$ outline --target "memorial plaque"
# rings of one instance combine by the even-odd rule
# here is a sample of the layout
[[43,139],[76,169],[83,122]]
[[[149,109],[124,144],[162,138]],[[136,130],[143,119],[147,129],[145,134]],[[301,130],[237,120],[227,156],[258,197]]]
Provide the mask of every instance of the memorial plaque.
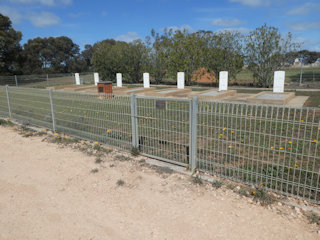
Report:
[[155,103],[156,109],[166,110],[166,101],[164,100],[156,100]]

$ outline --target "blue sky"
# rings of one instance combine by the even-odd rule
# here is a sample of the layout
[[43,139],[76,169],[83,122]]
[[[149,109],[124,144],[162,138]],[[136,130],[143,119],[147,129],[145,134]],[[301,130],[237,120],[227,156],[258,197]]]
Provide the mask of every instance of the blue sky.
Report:
[[218,31],[224,29],[235,29],[246,33],[265,23],[278,28],[283,33],[292,32],[296,40],[303,43],[302,48],[320,51],[320,0],[210,0],[119,0],[115,1],[81,0],[0,0],[0,13],[8,16],[12,19],[14,28],[21,31],[23,35],[22,43],[26,42],[29,38],[55,36],[68,36],[82,48],[87,43],[92,44],[107,38],[113,38],[118,40],[131,41],[138,38],[143,39],[150,34],[152,27],[159,33],[164,27],[177,29],[186,28],[191,31],[204,30]]

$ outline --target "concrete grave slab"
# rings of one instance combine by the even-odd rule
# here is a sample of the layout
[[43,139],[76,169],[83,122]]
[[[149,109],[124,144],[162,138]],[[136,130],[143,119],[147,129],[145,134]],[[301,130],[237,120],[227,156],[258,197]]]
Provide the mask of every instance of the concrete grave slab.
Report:
[[189,97],[189,94],[193,91],[190,89],[185,89],[167,88],[169,89],[164,89],[153,91],[142,93],[138,95],[148,96],[163,97],[172,97],[185,98]]
[[291,92],[282,93],[280,92],[272,92],[264,91],[247,98],[247,102],[251,103],[268,104],[273,104],[286,105],[289,101],[295,97],[295,93]]
[[192,96],[198,96],[199,99],[209,100],[222,99],[226,98],[227,97],[235,95],[238,92],[235,90],[220,91],[217,89],[212,89],[204,91],[199,91],[193,92]]

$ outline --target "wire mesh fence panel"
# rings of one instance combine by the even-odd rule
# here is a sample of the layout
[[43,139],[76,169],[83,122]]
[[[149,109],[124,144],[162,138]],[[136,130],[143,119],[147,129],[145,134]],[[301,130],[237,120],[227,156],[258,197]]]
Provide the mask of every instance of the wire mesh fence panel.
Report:
[[74,93],[54,91],[53,96],[55,118],[57,131],[87,139],[104,143],[124,149],[131,150],[132,146],[132,135],[131,116],[130,97],[124,96],[101,95],[93,94]]
[[16,86],[15,76],[0,76],[0,85],[3,86],[7,85],[12,86]]
[[66,74],[49,74],[48,77],[47,85],[50,86],[66,85],[70,85],[75,84],[75,81],[74,74],[70,73]]
[[200,170],[239,181],[267,188],[285,194],[302,197],[320,203],[320,190],[319,186],[320,166],[319,132],[320,126],[320,109],[312,108],[295,108],[264,105],[254,105],[218,102],[203,102],[199,103],[198,126],[198,153],[197,163]]
[[9,87],[9,94],[10,104],[12,115],[12,117],[18,120],[22,121],[23,124],[27,125],[29,124],[46,127],[47,128],[52,129],[52,121],[51,108],[49,94],[48,90],[28,88],[14,87]]
[[171,161],[181,165],[185,165],[189,163],[189,156],[190,114],[190,100],[177,100],[137,97],[137,110],[138,130],[139,150],[143,153],[167,161]]
[[94,84],[94,74],[92,73],[80,73],[80,77],[82,84]]
[[9,115],[8,103],[7,98],[6,87],[4,86],[0,86],[0,116],[4,117],[8,117]]

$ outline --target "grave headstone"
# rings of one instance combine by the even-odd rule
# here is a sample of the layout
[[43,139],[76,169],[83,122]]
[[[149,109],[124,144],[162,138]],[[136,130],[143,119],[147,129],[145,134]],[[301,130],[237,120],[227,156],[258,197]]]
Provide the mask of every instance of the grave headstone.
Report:
[[117,87],[122,87],[122,74],[121,73],[117,73],[116,76],[117,83]]
[[283,93],[284,91],[285,74],[285,71],[276,71],[275,70],[274,75],[273,92],[278,93]]
[[94,82],[97,87],[99,80],[99,73],[94,73]]
[[144,88],[150,88],[150,82],[149,73],[143,73],[143,80]]
[[76,85],[81,85],[80,78],[80,77],[79,73],[75,73],[75,79]]
[[184,72],[178,72],[177,75],[177,88],[180,89],[184,89],[185,83],[185,77]]
[[226,91],[228,87],[228,72],[226,71],[222,71],[220,72],[219,73],[219,91]]

